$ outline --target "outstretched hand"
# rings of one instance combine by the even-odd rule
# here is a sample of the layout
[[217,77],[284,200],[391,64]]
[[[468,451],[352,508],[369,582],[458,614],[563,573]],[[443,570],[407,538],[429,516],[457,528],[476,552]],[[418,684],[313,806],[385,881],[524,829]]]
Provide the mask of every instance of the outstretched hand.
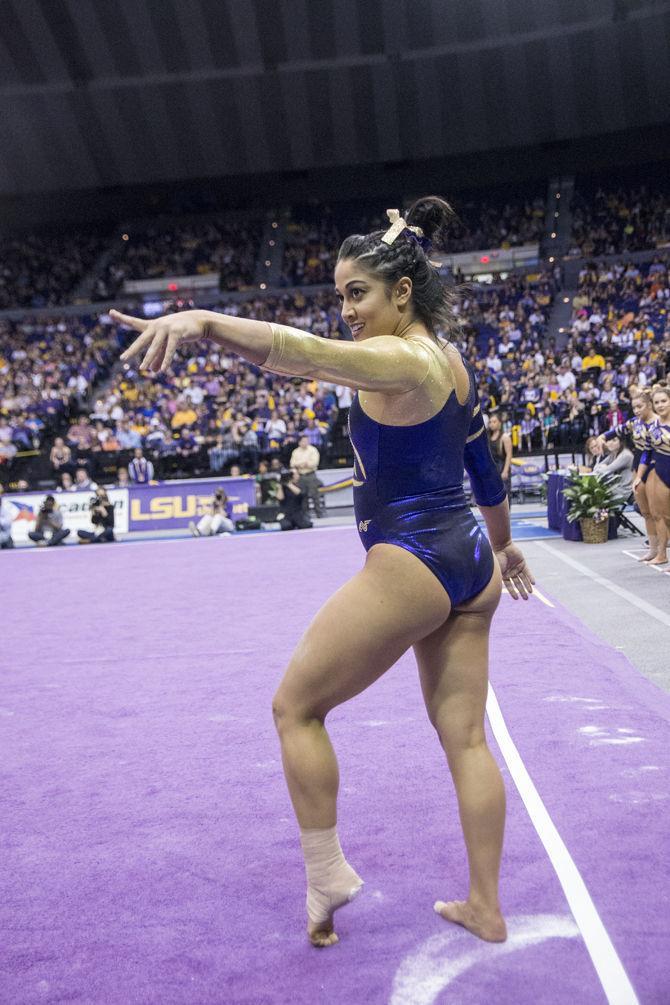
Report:
[[145,355],[139,366],[140,370],[150,370],[163,373],[167,371],[178,347],[183,344],[204,339],[207,335],[207,311],[193,310],[167,315],[151,321],[123,314],[114,309],[109,312],[113,320],[140,333],[138,338],[121,354],[121,360],[127,361],[144,351]]
[[522,552],[513,542],[505,547],[494,552],[500,566],[503,578],[503,582],[510,596],[515,600],[520,598],[527,600],[532,591],[532,587],[535,581]]

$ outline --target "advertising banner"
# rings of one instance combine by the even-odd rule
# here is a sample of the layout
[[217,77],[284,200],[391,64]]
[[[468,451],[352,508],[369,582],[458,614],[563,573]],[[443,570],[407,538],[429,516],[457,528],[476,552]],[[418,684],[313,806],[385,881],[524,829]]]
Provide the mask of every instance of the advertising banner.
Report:
[[190,521],[196,521],[208,512],[216,488],[220,486],[224,488],[229,500],[228,514],[235,522],[246,517],[249,507],[256,505],[256,483],[253,477],[204,479],[167,482],[155,485],[138,486],[130,488],[129,531],[147,531],[181,529],[187,528]]
[[[14,512],[12,527],[12,537],[16,545],[29,542],[28,532],[35,528],[37,516],[48,493],[44,492],[30,492],[18,494],[6,494],[4,498]],[[94,495],[92,491],[77,491],[73,492],[52,492],[57,504],[63,515],[63,527],[71,530],[71,537],[76,537],[77,530],[94,530],[90,517],[90,504]],[[129,494],[127,489],[108,489],[108,495],[115,508],[115,533],[127,533],[129,529]]]

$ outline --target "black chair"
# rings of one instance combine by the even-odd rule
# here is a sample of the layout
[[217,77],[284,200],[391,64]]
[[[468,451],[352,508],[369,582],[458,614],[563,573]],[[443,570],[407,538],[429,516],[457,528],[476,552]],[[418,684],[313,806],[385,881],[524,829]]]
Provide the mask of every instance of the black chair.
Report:
[[620,526],[632,533],[645,537],[645,533],[636,526],[624,513],[625,508],[629,505],[633,505],[635,501],[634,493],[632,492],[624,505],[621,509],[613,511],[613,515],[616,521],[617,530]]

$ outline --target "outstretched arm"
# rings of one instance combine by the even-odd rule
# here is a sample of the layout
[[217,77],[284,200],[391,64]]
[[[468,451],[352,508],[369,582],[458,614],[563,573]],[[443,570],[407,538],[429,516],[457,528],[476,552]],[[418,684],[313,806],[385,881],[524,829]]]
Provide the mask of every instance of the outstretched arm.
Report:
[[113,319],[141,333],[120,358],[127,360],[140,353],[146,352],[140,368],[166,372],[178,347],[183,344],[208,338],[225,350],[242,356],[250,362],[278,373],[333,381],[353,388],[393,394],[407,392],[419,386],[428,374],[430,355],[423,347],[393,336],[380,336],[360,344],[329,340],[286,326],[198,310],[179,313],[148,321],[112,311]]

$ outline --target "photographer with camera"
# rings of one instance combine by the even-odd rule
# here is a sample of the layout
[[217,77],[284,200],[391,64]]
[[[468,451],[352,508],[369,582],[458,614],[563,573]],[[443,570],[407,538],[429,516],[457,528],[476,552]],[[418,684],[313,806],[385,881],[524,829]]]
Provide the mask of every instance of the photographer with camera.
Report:
[[234,523],[230,517],[228,511],[230,503],[223,487],[218,487],[215,491],[212,502],[209,506],[210,511],[201,517],[197,524],[193,520],[189,524],[189,528],[193,536],[200,537],[213,536],[219,534],[229,535],[235,531]]
[[304,511],[305,496],[301,486],[301,478],[299,473],[295,468],[288,471],[283,471],[278,496],[278,501],[281,508],[278,518],[282,531],[296,529],[307,529],[314,526]]
[[90,503],[91,520],[95,528],[93,531],[81,530],[77,531],[80,541],[88,543],[115,542],[114,528],[115,518],[113,504],[110,500],[104,487],[98,486]]
[[[35,529],[28,533],[29,538],[38,545],[46,542],[46,546],[55,546],[61,544],[70,533],[70,529],[63,528],[63,516],[53,495],[49,494],[45,498],[37,517]],[[46,531],[50,532],[49,539],[46,541]]]

